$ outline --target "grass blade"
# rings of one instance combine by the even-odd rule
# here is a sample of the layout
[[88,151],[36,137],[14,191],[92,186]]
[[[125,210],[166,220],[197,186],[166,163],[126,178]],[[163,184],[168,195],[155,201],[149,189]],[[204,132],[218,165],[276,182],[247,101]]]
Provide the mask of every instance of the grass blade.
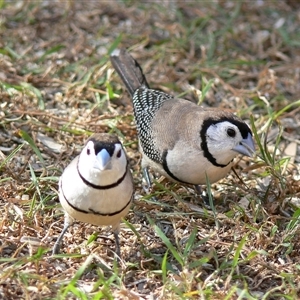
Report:
[[19,145],[4,159],[0,165],[0,170],[1,170],[3,166],[7,164],[18,152],[24,145],[25,144],[21,144]]
[[38,105],[39,109],[43,110],[45,109],[45,105],[43,97],[39,89],[38,89],[32,85],[26,82],[22,82],[21,85],[23,87],[34,94],[37,97],[38,101]]
[[162,273],[162,278],[164,285],[167,281],[167,262],[168,252],[169,254],[168,250],[167,250],[164,255],[161,265]]
[[45,162],[38,147],[36,145],[33,140],[26,131],[20,129],[18,132],[21,137],[30,145],[32,149],[38,157],[41,163],[43,163],[44,166],[45,164]]
[[148,217],[149,223],[153,226],[155,231],[157,234],[161,239],[170,251],[174,257],[182,267],[184,266],[184,262],[180,255],[170,241],[159,227],[155,224],[154,224],[153,220]]
[[188,257],[188,256],[193,248],[197,234],[198,231],[196,227],[192,230],[192,231],[186,244],[185,247],[183,254],[183,255],[185,259],[186,261]]

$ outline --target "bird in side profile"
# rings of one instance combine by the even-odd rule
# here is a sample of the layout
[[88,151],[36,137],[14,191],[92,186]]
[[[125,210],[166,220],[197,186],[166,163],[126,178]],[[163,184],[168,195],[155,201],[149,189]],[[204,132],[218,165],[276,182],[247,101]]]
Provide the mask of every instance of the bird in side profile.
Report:
[[132,98],[135,120],[138,134],[140,150],[142,154],[142,165],[144,176],[149,187],[151,183],[149,178],[148,167],[168,178],[181,183],[194,185],[199,192],[199,185],[206,183],[206,175],[211,183],[215,182],[226,176],[231,168],[233,159],[239,154],[251,156],[255,149],[251,130],[247,124],[232,113],[216,108],[201,107],[187,100],[177,98],[158,90],[150,89],[140,66],[125,49],[115,49],[110,56],[112,65],[119,75]]
[[65,222],[64,227],[53,248],[53,254],[59,253],[60,244],[64,234],[67,230],[76,220],[96,225],[111,225],[113,230],[116,244],[116,253],[120,258],[119,229],[120,219],[128,214],[134,190],[133,181],[129,166],[128,160],[122,145],[118,138],[114,135],[103,133],[98,133],[92,135],[87,141],[81,153],[67,166],[59,180],[59,200],[65,212]]

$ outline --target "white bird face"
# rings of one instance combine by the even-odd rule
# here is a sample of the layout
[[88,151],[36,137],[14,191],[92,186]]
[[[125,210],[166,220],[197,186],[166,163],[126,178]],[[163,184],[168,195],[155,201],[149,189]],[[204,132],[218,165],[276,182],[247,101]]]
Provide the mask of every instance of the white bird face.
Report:
[[238,153],[247,156],[252,156],[255,150],[255,147],[251,132],[247,125],[243,123],[242,127],[237,124],[227,121],[222,121],[211,125],[207,128],[206,137],[207,147],[210,154],[215,158],[217,163],[227,165]]
[[93,140],[89,140],[86,145],[83,149],[79,157],[78,168],[81,174],[88,180],[94,181],[95,178],[105,176],[107,180],[108,177],[113,178],[114,176],[117,178],[125,172],[127,165],[127,161],[125,153],[120,143],[115,143]]

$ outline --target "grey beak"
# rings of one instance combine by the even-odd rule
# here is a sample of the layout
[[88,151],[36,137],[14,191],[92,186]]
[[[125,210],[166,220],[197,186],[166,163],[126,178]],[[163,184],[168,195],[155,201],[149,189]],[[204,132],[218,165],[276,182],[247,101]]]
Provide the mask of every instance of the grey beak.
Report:
[[242,140],[239,144],[235,146],[232,150],[237,152],[243,155],[247,156],[252,157],[255,152],[255,146],[253,138],[251,134],[249,132],[247,138]]
[[110,163],[111,158],[109,154],[106,149],[102,149],[96,156],[96,160],[94,164],[94,168],[96,168],[102,171],[106,169],[110,169],[110,167],[111,167],[109,163]]

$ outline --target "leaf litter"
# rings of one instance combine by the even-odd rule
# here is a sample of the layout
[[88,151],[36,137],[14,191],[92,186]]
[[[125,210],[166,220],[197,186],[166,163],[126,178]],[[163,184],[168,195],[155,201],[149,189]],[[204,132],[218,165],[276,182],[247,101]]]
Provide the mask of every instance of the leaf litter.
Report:
[[[247,291],[255,298],[261,298],[268,293],[273,300],[284,294],[299,298],[299,200],[300,126],[299,103],[300,86],[299,73],[300,67],[299,18],[299,6],[292,1],[270,2],[266,1],[248,2],[223,1],[211,4],[194,2],[188,3],[174,1],[163,3],[113,2],[27,2],[18,1],[2,4],[0,26],[0,167],[0,249],[1,253],[0,294],[4,299],[39,299],[43,297],[53,298],[64,295],[70,299],[79,297],[66,288],[75,277],[78,289],[91,297],[101,290],[107,298],[126,299],[157,299],[200,298],[210,294],[212,299],[222,299],[231,293],[234,300]],[[269,161],[265,159],[260,150],[254,160],[237,158],[235,169],[239,178],[232,173],[212,187],[220,229],[216,228],[213,214],[191,188],[172,183],[164,179],[158,180],[151,191],[160,201],[154,202],[143,192],[136,132],[130,100],[116,75],[112,73],[107,54],[110,46],[119,44],[124,47],[130,47],[135,58],[141,63],[152,86],[178,95],[186,91],[184,98],[198,102],[205,83],[210,85],[201,104],[235,111],[245,119],[252,115],[265,153],[269,153]],[[58,179],[66,165],[78,154],[84,142],[92,132],[115,132],[125,144],[136,185],[135,204],[126,219],[130,224],[122,224],[121,237],[121,249],[123,260],[116,278],[113,257],[114,242],[111,231],[86,224],[77,224],[65,235],[62,251],[67,256],[60,258],[51,257],[50,250],[63,226],[63,213],[58,203],[57,190]],[[162,259],[169,248],[157,233],[148,218],[154,221],[179,253],[183,253],[193,229],[197,229],[196,244],[191,247],[184,269],[169,252],[167,279],[163,280]],[[273,120],[271,127],[267,123],[285,106],[296,103]],[[102,283],[106,281],[112,282],[107,290]]]

